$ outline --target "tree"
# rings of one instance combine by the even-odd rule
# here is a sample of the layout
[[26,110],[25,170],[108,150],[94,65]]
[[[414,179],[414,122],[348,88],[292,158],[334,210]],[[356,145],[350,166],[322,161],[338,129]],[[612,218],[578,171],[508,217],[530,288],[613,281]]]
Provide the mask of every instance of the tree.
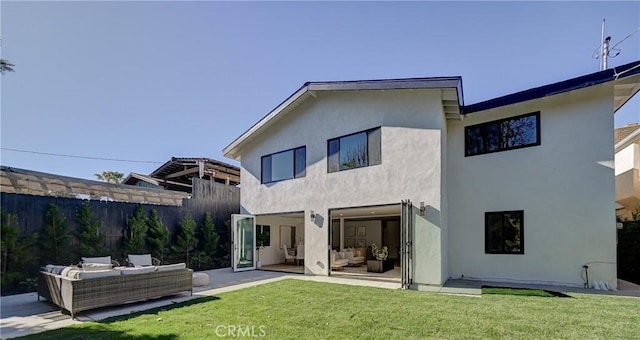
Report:
[[167,227],[162,222],[159,217],[156,209],[153,209],[148,219],[148,236],[147,241],[150,247],[151,252],[153,256],[157,258],[162,262],[164,262],[164,256],[165,256],[170,239],[170,233]]
[[62,264],[71,260],[68,248],[68,233],[69,235],[68,226],[64,217],[60,212],[58,208],[55,204],[50,204],[45,216],[46,225],[42,236],[43,258],[45,262],[57,264]]
[[106,248],[104,244],[105,239],[103,234],[100,231],[103,221],[97,217],[93,210],[88,202],[84,202],[76,215],[76,220],[78,224],[75,234],[80,244],[80,254],[83,256],[97,256],[104,255],[106,251]]
[[14,71],[13,67],[16,66],[8,61],[9,60],[4,59],[0,59],[0,74],[4,75],[6,71],[7,72],[14,72]]
[[201,248],[207,255],[212,256],[216,255],[218,249],[218,245],[220,237],[215,230],[215,224],[210,213],[206,212],[200,234],[203,242]]
[[176,253],[184,258],[185,262],[189,268],[190,266],[190,254],[193,249],[195,249],[198,243],[195,233],[196,224],[193,218],[188,211],[184,216],[180,224],[180,230],[177,236],[176,244],[173,248]]
[[104,171],[100,174],[94,174],[98,180],[104,181],[109,183],[113,183],[117,184],[121,182],[124,176],[124,174],[116,171]]
[[3,295],[9,292],[13,293],[21,291],[18,284],[24,284],[28,286],[22,288],[33,289],[32,285],[35,281],[35,274],[37,271],[37,263],[34,250],[38,240],[38,235],[35,233],[25,236],[20,237],[20,229],[17,222],[17,216],[0,211],[0,247],[2,256],[0,261],[2,263],[0,271],[1,285]]
[[128,221],[128,230],[125,232],[124,243],[125,256],[129,254],[139,254],[145,252],[145,243],[146,233],[148,229],[147,220],[143,206],[139,205],[134,215]]

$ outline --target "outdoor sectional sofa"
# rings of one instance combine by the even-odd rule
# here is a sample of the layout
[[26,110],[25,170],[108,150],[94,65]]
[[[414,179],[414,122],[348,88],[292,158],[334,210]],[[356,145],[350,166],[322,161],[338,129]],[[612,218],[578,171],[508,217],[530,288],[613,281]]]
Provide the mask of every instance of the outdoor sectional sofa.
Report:
[[43,297],[70,313],[72,317],[79,312],[102,307],[117,305],[172,295],[183,292],[193,292],[192,283],[192,270],[187,268],[184,264],[171,264],[173,265],[138,267],[118,267],[105,270],[84,270],[76,266],[63,267],[57,266],[47,266],[40,272],[38,284],[38,298]]

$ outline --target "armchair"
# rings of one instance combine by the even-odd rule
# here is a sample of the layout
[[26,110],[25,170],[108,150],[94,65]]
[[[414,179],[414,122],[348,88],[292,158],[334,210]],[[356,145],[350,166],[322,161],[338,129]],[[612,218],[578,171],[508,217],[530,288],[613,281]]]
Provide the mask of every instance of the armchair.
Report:
[[345,256],[344,252],[340,252],[332,251],[331,254],[331,268],[333,269],[337,269],[341,268],[345,266],[349,263],[348,259],[343,256]]
[[286,244],[283,244],[283,249],[284,253],[285,263],[286,264],[288,260],[291,260],[292,263],[295,263],[296,259],[296,257],[292,255],[289,254]]
[[297,246],[296,259],[296,264],[301,263],[303,263],[304,259],[304,245],[299,245]]

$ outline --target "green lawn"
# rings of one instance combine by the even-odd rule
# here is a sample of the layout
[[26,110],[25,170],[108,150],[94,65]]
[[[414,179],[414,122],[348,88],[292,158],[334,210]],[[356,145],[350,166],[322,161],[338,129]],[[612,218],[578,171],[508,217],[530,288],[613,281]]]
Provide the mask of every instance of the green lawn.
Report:
[[587,339],[591,338],[622,339],[640,338],[640,299],[619,297],[572,294],[570,298],[543,298],[535,296],[485,295],[481,298],[444,295],[433,293],[393,290],[313,282],[290,279],[200,299],[160,309],[98,322],[86,323],[26,337],[31,339],[203,339],[229,335],[229,331],[240,325],[242,332],[235,331],[234,335],[254,336],[275,339],[344,339],[497,338],[552,338]]

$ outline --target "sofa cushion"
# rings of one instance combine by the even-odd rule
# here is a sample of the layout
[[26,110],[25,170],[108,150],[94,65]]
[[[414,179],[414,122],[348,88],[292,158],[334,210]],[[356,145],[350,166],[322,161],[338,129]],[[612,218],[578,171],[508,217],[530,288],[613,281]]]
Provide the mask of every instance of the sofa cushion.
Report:
[[101,263],[83,263],[82,266],[83,271],[93,271],[108,270],[112,269],[112,265],[111,263],[107,264]]
[[130,255],[132,254],[128,255],[128,262],[135,266],[135,265],[142,266],[152,266],[151,254],[134,255]]
[[107,264],[111,264],[111,256],[106,256],[102,257],[83,257],[81,258],[83,263],[94,263]]
[[164,271],[177,270],[186,268],[186,264],[184,263],[178,263],[176,264],[172,264],[157,266],[157,271]]
[[123,275],[133,275],[147,273],[156,271],[156,267],[150,266],[146,266],[148,267],[127,267],[120,270],[120,271]]
[[74,278],[79,279],[93,279],[105,277],[118,276],[120,275],[120,272],[116,270],[113,270],[109,269],[111,270],[107,270],[85,271],[79,271],[76,273]]

